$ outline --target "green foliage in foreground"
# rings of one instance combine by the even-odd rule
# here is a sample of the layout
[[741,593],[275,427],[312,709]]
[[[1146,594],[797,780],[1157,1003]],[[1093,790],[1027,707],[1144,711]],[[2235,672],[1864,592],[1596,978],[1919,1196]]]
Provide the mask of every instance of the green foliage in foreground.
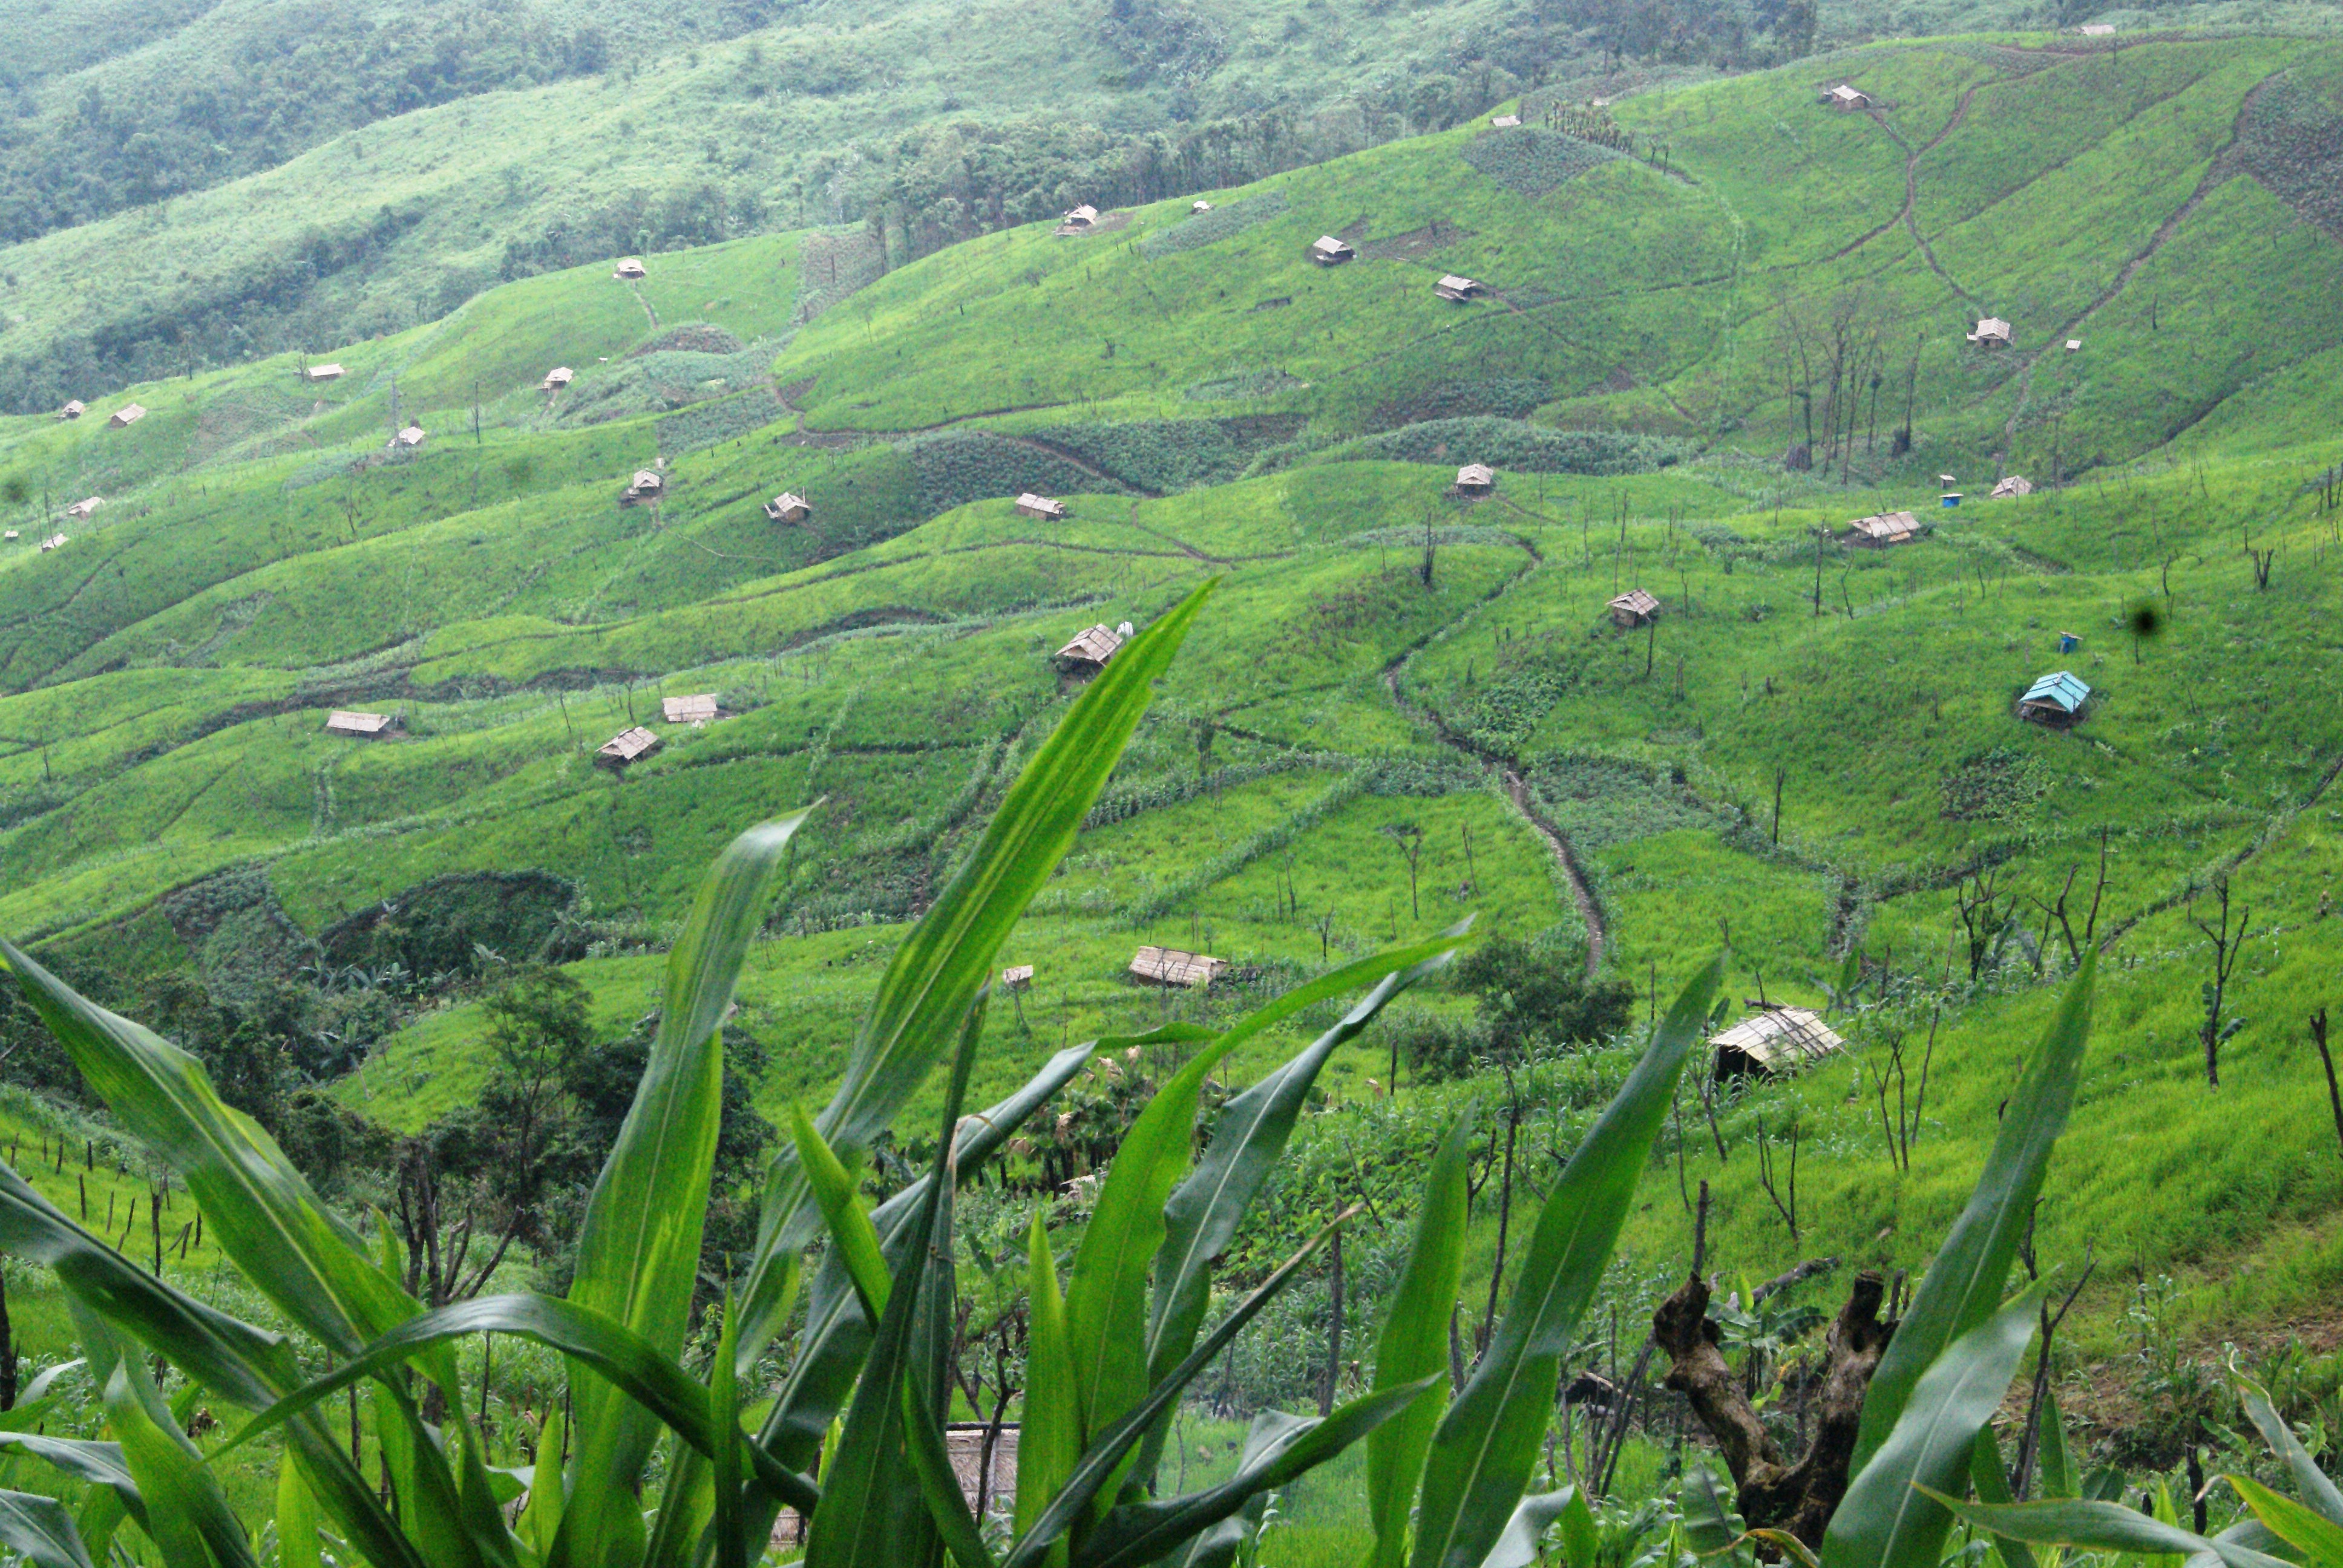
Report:
[[[309,1378],[291,1344],[143,1273],[6,1170],[0,1170],[0,1244],[53,1270],[73,1303],[115,1442],[8,1438],[97,1492],[76,1518],[36,1494],[0,1493],[0,1536],[44,1568],[82,1568],[131,1522],[172,1568],[242,1568],[252,1539],[139,1352],[151,1352],[214,1399],[260,1413],[227,1446],[277,1430],[286,1446],[276,1523],[281,1561],[311,1560],[320,1522],[367,1563],[401,1567],[742,1564],[763,1555],[780,1506],[809,1517],[812,1568],[877,1568],[950,1555],[960,1568],[1138,1568],[1208,1538],[1217,1551],[1241,1544],[1251,1501],[1370,1438],[1377,1561],[1434,1568],[1515,1568],[1572,1499],[1524,1497],[1554,1409],[1558,1371],[1606,1266],[1725,973],[1721,955],[1689,985],[1545,1197],[1490,1346],[1437,1421],[1442,1326],[1454,1302],[1463,1232],[1463,1129],[1443,1145],[1370,1392],[1319,1419],[1272,1422],[1227,1482],[1172,1497],[1157,1491],[1169,1420],[1182,1392],[1312,1258],[1331,1225],[1214,1320],[1212,1270],[1280,1160],[1320,1069],[1400,991],[1447,962],[1463,932],[1335,968],[1222,1032],[1172,1024],[1151,1038],[1196,1047],[1122,1138],[1063,1283],[1038,1219],[1030,1259],[1031,1388],[1012,1543],[997,1553],[960,1493],[942,1432],[954,1198],[1104,1040],[1059,1051],[1026,1086],[980,1116],[962,1118],[993,963],[1011,928],[1071,841],[1208,590],[1200,588],[1108,666],[1026,768],[971,856],[888,964],[841,1086],[819,1119],[802,1116],[768,1177],[765,1221],[739,1295],[727,1292],[704,1379],[682,1365],[721,1105],[721,1025],[796,816],[749,830],[719,857],[669,960],[664,1013],[635,1102],[590,1199],[568,1297],[499,1295],[429,1312],[399,1287],[395,1245],[377,1254],[322,1205],[263,1131],[223,1105],[195,1060],[130,1020],[91,1005],[12,945],[0,952],[96,1092],[177,1171],[238,1268],[337,1370]],[[1830,1568],[1929,1568],[1950,1526],[1950,1505],[1915,1488],[1955,1489],[2032,1332],[2034,1296],[2000,1297],[2076,1087],[2095,967],[2087,960],[2018,1088],[1970,1204],[1926,1276],[1867,1402],[1859,1471],[1822,1547]],[[570,1360],[569,1414],[548,1417],[527,1506],[508,1519],[450,1344],[486,1331],[533,1340]],[[1369,993],[1308,1048],[1219,1110],[1201,1160],[1192,1152],[1204,1081],[1246,1037],[1364,985]],[[861,1207],[853,1169],[940,1064],[949,1064],[931,1166],[874,1211]],[[327,1429],[323,1402],[365,1382],[391,1486],[386,1504]],[[828,1234],[778,1387],[742,1389],[792,1320],[805,1245]],[[671,1445],[662,1495],[648,1516],[634,1494],[659,1442]]]

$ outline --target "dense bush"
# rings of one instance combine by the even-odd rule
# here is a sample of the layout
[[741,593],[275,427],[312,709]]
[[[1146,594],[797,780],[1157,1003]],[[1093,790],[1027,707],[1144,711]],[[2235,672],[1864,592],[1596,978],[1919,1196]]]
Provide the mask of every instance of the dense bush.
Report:
[[1196,214],[1149,234],[1137,246],[1141,255],[1152,259],[1216,243],[1288,210],[1289,203],[1283,190],[1272,190],[1255,196],[1222,203],[1205,214]]
[[1463,151],[1465,161],[1483,175],[1525,196],[1541,196],[1589,169],[1621,156],[1620,153],[1540,126],[1527,125],[1476,136]]

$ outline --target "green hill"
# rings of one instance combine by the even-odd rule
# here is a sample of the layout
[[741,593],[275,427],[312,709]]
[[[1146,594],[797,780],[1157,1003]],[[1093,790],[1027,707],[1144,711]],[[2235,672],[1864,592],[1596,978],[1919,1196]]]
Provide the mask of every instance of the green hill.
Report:
[[[1035,980],[992,1024],[980,1093],[1086,1031],[1223,1013],[1341,959],[1463,918],[1646,991],[1670,991],[1731,930],[1739,996],[1840,1007],[1855,1049],[1798,1081],[1745,1086],[1670,1135],[1678,1180],[1714,1184],[1715,1243],[1754,1277],[1829,1242],[1851,1262],[1916,1266],[1966,1190],[2016,1055],[2077,951],[2087,906],[2109,948],[2090,1081],[2038,1227],[2046,1259],[2184,1278],[2190,1332],[2277,1322],[2334,1294],[2332,1131],[2301,1020],[2334,1000],[2339,690],[2333,367],[2343,262],[2329,189],[2343,51],[2303,40],[2025,35],[1876,45],[1605,105],[1533,90],[1515,128],[1468,123],[1218,191],[1113,209],[1086,236],[1028,222],[891,267],[821,227],[649,252],[639,284],[598,260],[502,284],[441,315],[427,277],[372,332],[127,387],[78,418],[0,421],[0,924],[113,1006],[157,1016],[195,998],[268,1034],[284,1074],[402,1131],[469,1100],[485,1076],[479,999],[518,961],[567,963],[614,1035],[655,1004],[659,954],[711,855],[745,824],[820,798],[742,991],[767,1114],[825,1091],[880,965],[1078,686],[1052,653],[1090,625],[1144,624],[1206,578],[1222,584],[1072,856],[1003,952]],[[684,161],[684,108],[746,60],[744,42],[635,78],[548,85],[525,125],[455,103],[365,138],[428,214],[387,249],[487,279],[506,230],[479,219],[502,174],[603,138],[606,183],[540,194],[576,211]],[[16,246],[27,340],[94,332],[89,278],[130,215]],[[2250,915],[2216,1092],[2202,1084],[2202,934],[2217,877]],[[245,184],[173,204],[177,265],[235,272],[266,247]],[[380,201],[337,142],[256,178],[324,229]],[[1395,1121],[1387,1036],[1334,1064],[1328,1146]],[[1907,1171],[1882,1152],[1880,1079],[1896,1030],[1910,1056],[1934,1037],[1924,1131]],[[1211,950],[1237,971],[1208,994],[1141,990],[1124,968],[1143,943]],[[1758,1125],[1804,1141],[1795,1232],[1758,1185]],[[2028,682],[2064,668],[2093,689],[2071,730],[2016,718]],[[1673,1261],[1689,1222],[1654,1172],[1633,1253]],[[1563,1151],[1610,1056],[1591,1052],[1535,1134]],[[1864,550],[1838,538],[1852,518],[1901,508],[1931,526],[1916,543]],[[1486,1092],[1402,1065],[1403,1108]],[[664,745],[618,775],[592,753],[639,723]],[[1651,628],[1614,627],[1606,601],[1640,586],[1663,601]],[[327,734],[344,708],[397,715],[383,740]],[[667,724],[660,699],[711,693],[724,718]],[[1470,1002],[1440,995],[1406,1029],[1454,1032]],[[1875,110],[1834,115],[1816,91],[1845,80]],[[2104,1353],[2127,1283],[2090,1303]],[[784,488],[811,500],[802,525],[764,515]],[[1064,498],[1062,521],[1019,512],[1025,490]],[[1474,461],[1498,469],[1485,498],[1451,485]],[[1336,267],[1306,257],[1323,233],[1356,248]],[[656,503],[620,503],[639,469],[661,477]],[[1967,340],[1985,316],[2010,323],[2008,348]],[[1447,273],[1486,286],[1464,303],[1433,293]]]

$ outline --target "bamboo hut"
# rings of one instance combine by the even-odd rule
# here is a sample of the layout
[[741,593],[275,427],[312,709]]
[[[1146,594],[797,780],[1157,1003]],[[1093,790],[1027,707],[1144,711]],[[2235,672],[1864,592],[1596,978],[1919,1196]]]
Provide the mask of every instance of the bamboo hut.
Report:
[[636,257],[626,257],[618,262],[613,275],[615,278],[627,281],[640,280],[648,276],[641,259]]
[[1853,520],[1841,537],[1841,542],[1861,548],[1881,548],[1915,541],[1924,530],[1913,511],[1898,511],[1870,516]]
[[622,490],[619,499],[622,506],[658,500],[663,493],[664,484],[663,477],[654,470],[637,470],[628,486]]
[[1068,514],[1063,502],[1028,492],[1021,494],[1014,503],[1017,512],[1031,518],[1045,520],[1064,520]]
[[397,431],[391,440],[390,447],[397,450],[413,450],[420,447],[426,440],[426,432],[418,426],[410,424]]
[[1330,266],[1343,264],[1354,258],[1355,253],[1352,246],[1333,236],[1328,235],[1321,236],[1311,245],[1309,252],[1310,259],[1318,265]]
[[1868,95],[1842,82],[1821,94],[1821,102],[1826,106],[1841,112],[1856,112],[1873,107],[1873,101]]
[[1465,495],[1485,495],[1493,490],[1495,481],[1495,474],[1491,467],[1483,464],[1473,463],[1463,466],[1457,470],[1453,487],[1458,493]]
[[102,497],[91,496],[75,502],[65,508],[65,516],[75,520],[85,520],[100,507],[105,504]]
[[312,383],[327,382],[340,378],[345,373],[344,367],[337,362],[309,367],[304,373],[306,380]]
[[2030,495],[2034,487],[2030,480],[2021,476],[2008,476],[1997,481],[1991,490],[1989,498],[2018,498]]
[[803,522],[810,514],[810,505],[805,498],[793,492],[785,491],[764,505],[763,510],[768,518],[774,521],[794,524]]
[[1214,208],[1210,201],[1199,198],[1192,203],[1191,211],[1192,215],[1200,215],[1211,212]]
[[110,417],[108,424],[111,428],[124,428],[144,417],[147,411],[141,406],[134,402],[124,405]]
[[1056,652],[1054,658],[1062,664],[1073,668],[1101,668],[1121,647],[1129,633],[1115,630],[1102,624],[1096,624],[1082,630]]
[[1752,1074],[1777,1076],[1792,1072],[1845,1050],[1845,1041],[1812,1010],[1773,1004],[1760,1004],[1755,1012],[1710,1039],[1715,1075],[1719,1079]]
[[70,399],[59,408],[55,417],[57,421],[69,421],[80,418],[85,411],[85,406],[81,400]]
[[564,366],[550,369],[540,384],[540,390],[550,392],[558,390],[567,387],[574,380],[575,373],[571,367]]
[[39,548],[43,551],[51,551],[62,547],[68,542],[68,536],[61,532],[45,538],[40,542]]
[[1624,629],[1636,628],[1655,620],[1660,609],[1660,601],[1647,590],[1637,587],[1609,599],[1607,607],[1616,626]]
[[648,729],[638,726],[622,731],[598,749],[595,756],[595,765],[621,772],[630,764],[659,750],[663,743],[659,737]]
[[665,721],[670,724],[688,724],[697,727],[715,720],[721,715],[719,696],[713,692],[662,699],[662,712]]
[[399,720],[394,715],[357,710],[333,710],[325,726],[326,732],[331,735],[359,739],[380,739],[399,726]]
[[1207,955],[1152,946],[1141,946],[1129,966],[1129,972],[1142,981],[1167,986],[1205,988],[1227,968],[1226,960]]
[[1516,113],[1492,116],[1489,123],[1493,128],[1514,128],[1520,126],[1522,123],[1521,117]]
[[1478,280],[1455,275],[1444,275],[1435,283],[1433,291],[1438,297],[1453,302],[1464,302],[1481,296],[1484,291],[1483,286]]
[[1975,330],[1966,335],[1966,340],[1986,349],[2010,347],[2012,326],[2004,319],[1989,317],[1978,319]]

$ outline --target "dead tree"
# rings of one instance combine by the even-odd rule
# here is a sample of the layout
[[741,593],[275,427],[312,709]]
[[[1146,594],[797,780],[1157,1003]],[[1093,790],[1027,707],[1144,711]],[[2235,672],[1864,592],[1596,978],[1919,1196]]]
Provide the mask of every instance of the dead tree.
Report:
[[2343,1086],[2338,1086],[2337,1072],[2328,1042],[2328,1010],[2323,1007],[2308,1020],[2311,1036],[2321,1060],[2329,1091],[2330,1105],[2339,1141],[2343,1141]]
[[2212,946],[2212,974],[2202,989],[2206,1013],[2199,1029],[2209,1087],[2218,1089],[2218,1054],[2221,1044],[2241,1026],[2242,1020],[2225,1021],[2224,1011],[2227,988],[2241,958],[2249,910],[2239,905],[2233,929],[2229,881],[2227,876],[2217,877],[2214,886],[2218,907],[2217,925],[2198,917],[2191,921]]
[[1710,1287],[1696,1273],[1656,1309],[1653,1340],[1672,1360],[1664,1385],[1684,1395],[1694,1415],[1715,1441],[1737,1488],[1736,1508],[1750,1527],[1783,1529],[1811,1548],[1819,1550],[1827,1522],[1845,1492],[1867,1387],[1896,1325],[1880,1315],[1886,1288],[1880,1273],[1865,1270],[1855,1279],[1848,1301],[1827,1331],[1818,1424],[1804,1455],[1792,1462],[1785,1457],[1756,1412],[1742,1380],[1724,1359],[1717,1325],[1706,1316]]

